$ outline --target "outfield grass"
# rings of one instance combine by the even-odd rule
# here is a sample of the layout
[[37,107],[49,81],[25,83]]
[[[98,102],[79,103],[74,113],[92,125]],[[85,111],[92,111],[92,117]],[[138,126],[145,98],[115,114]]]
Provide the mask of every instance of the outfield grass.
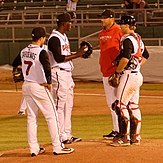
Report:
[[[26,126],[26,117],[22,117],[14,116],[12,117],[0,117],[0,122],[1,126],[0,131],[0,142],[1,146],[0,147],[0,151],[5,150],[13,149],[17,148],[28,147],[27,139]],[[112,125],[111,116],[105,115],[94,115],[90,116],[73,116],[72,118],[73,134],[80,137],[84,139],[101,139],[103,134],[106,134],[111,131],[112,127]],[[158,114],[160,115],[143,115],[142,118],[142,128],[141,133],[142,139],[163,139],[163,134],[162,136],[163,130],[162,126],[163,122],[163,115]],[[39,142],[43,144],[50,144],[51,142],[50,136],[48,130],[45,120],[41,114],[39,117],[39,121],[38,134]]]
[[[86,89],[90,88],[88,89],[93,89],[98,88],[103,89],[103,85],[102,82],[75,82],[76,84],[75,88]],[[145,83],[141,86],[141,90],[163,90],[163,83],[157,84]]]

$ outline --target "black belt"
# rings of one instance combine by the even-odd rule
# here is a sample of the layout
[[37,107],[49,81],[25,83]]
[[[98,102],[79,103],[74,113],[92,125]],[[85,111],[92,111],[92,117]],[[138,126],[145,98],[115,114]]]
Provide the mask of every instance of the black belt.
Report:
[[131,73],[138,73],[138,71],[131,71]]
[[61,68],[60,69],[60,70],[67,71],[65,69]]
[[[138,71],[130,71],[130,73],[138,73]],[[121,74],[124,74],[125,72],[126,71],[122,71]]]
[[70,70],[67,70],[63,68],[58,68],[62,71],[71,72]]

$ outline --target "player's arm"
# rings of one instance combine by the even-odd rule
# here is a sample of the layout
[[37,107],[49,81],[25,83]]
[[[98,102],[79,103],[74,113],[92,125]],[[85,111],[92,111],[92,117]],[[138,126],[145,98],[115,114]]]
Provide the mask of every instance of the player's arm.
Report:
[[48,55],[46,51],[44,50],[43,49],[40,53],[39,59],[43,67],[47,82],[47,84],[51,84],[51,69]]
[[59,63],[64,62],[65,58],[65,56],[61,54],[61,46],[59,38],[55,37],[51,37],[48,42],[48,49],[51,51],[56,62]]
[[122,72],[127,65],[129,61],[129,60],[131,57],[131,53],[132,53],[134,48],[132,43],[130,39],[127,39],[123,41],[123,49],[124,47],[122,54],[121,53],[122,58],[121,58],[117,68],[116,71],[117,72],[119,73]]
[[146,46],[145,48],[142,55],[142,61],[141,65],[145,64],[147,60],[149,57],[149,53],[147,49],[146,50]]
[[12,64],[13,68],[13,69],[18,68],[20,67],[21,69],[21,65],[22,65],[20,53],[19,53],[14,60]]
[[59,63],[60,63],[74,59],[80,57],[84,54],[85,50],[84,52],[84,47],[80,49],[79,50],[78,52],[74,53],[73,53],[70,55],[66,56],[61,54],[61,46],[59,38],[55,37],[51,37],[48,42],[48,48],[52,53],[56,62]]

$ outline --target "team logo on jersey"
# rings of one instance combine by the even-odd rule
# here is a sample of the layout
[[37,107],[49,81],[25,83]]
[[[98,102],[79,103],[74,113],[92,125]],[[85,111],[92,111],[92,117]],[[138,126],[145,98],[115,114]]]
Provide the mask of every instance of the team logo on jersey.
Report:
[[100,38],[101,42],[105,43],[107,40],[112,38],[112,36],[100,36]]
[[62,45],[62,50],[64,51],[66,51],[64,50],[69,51],[70,47],[70,45],[68,44],[64,44],[66,45]]

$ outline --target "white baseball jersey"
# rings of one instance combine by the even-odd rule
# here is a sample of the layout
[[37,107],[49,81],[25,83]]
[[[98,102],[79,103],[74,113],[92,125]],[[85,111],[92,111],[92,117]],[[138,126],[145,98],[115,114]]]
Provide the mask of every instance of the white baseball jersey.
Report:
[[21,51],[22,66],[22,69],[25,82],[26,81],[28,81],[41,84],[42,83],[47,83],[47,82],[44,71],[42,65],[39,60],[40,52],[45,48],[43,47],[45,46],[41,47],[37,45],[29,44],[31,45],[29,45]]
[[122,44],[125,39],[130,39],[133,45],[134,49],[133,53],[131,54],[134,60],[133,59],[134,63],[135,64],[128,66],[130,67],[125,68],[128,70],[132,70],[139,71],[140,69],[141,62],[142,58],[142,54],[144,50],[144,44],[138,34],[134,33],[130,34],[127,34],[123,36],[122,35],[121,42],[121,49],[123,49],[123,44]]
[[[55,30],[53,30],[49,38],[49,39],[54,36],[58,38],[59,38],[61,45],[61,54],[67,56],[67,55],[71,55],[70,48],[69,40],[68,39],[65,33],[63,34],[62,34],[59,32]],[[58,67],[68,71],[72,71],[74,67],[72,61],[70,61],[59,63],[56,62],[51,51],[49,51],[49,56],[51,67]]]
[[44,49],[47,53],[48,51],[48,46],[44,44],[42,45],[42,49]]

